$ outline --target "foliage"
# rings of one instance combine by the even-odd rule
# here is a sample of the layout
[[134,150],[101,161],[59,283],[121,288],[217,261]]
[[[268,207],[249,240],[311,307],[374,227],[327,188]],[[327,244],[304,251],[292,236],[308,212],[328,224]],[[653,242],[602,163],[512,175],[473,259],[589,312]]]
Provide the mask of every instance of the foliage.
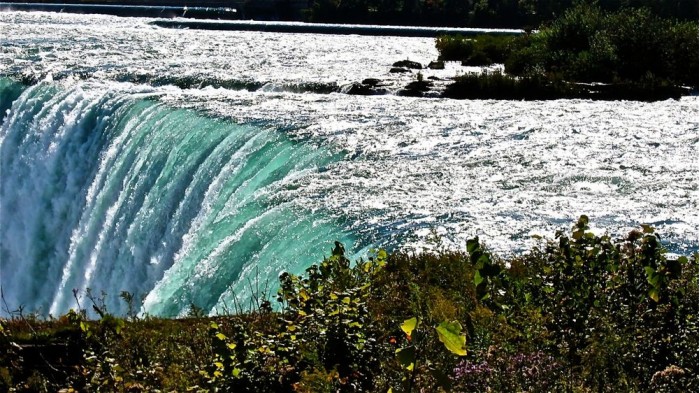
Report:
[[567,97],[572,98],[582,97],[586,95],[584,90],[580,87],[555,80],[549,80],[545,77],[537,76],[518,78],[505,74],[499,71],[476,74],[466,74],[456,77],[454,83],[448,85],[444,93],[444,97],[464,99],[477,99],[481,98],[498,99],[546,99]]
[[[543,239],[527,254],[502,259],[494,255],[476,238],[468,240],[464,251],[415,254],[377,252],[368,260],[352,264],[345,256],[342,244],[337,243],[330,256],[301,275],[281,274],[277,312],[266,299],[259,302],[259,308],[239,315],[172,320],[141,317],[132,312],[125,320],[107,313],[102,298],[90,297],[98,320],[88,319],[86,310],[73,311],[55,320],[43,321],[20,313],[0,324],[0,387],[22,391],[56,391],[64,389],[117,392],[160,391],[379,392],[466,391],[610,391],[669,392],[698,390],[698,257],[668,257],[655,230],[646,224],[619,239],[590,231],[588,217],[582,216],[569,231],[558,231],[553,239]],[[133,301],[132,295],[120,295],[127,302]]]
[[[306,13],[307,21],[315,22],[363,23],[378,24],[506,28],[523,28],[527,30],[562,16],[564,12],[581,1],[563,0],[559,1],[539,0],[358,0],[312,0]],[[661,17],[696,22],[698,14],[698,2],[693,0],[599,0],[601,7],[607,11],[614,12],[631,7],[645,7],[650,9],[653,14]],[[278,12],[278,17],[284,17],[285,12]],[[285,2],[276,2],[281,5]]]
[[519,76],[542,74],[574,82],[643,83],[658,85],[665,83],[698,87],[698,22],[681,22],[662,18],[652,13],[648,8],[626,9],[616,12],[606,12],[596,6],[580,3],[537,33],[515,41],[515,48],[505,63],[507,72]]
[[352,269],[341,244],[337,242],[331,256],[319,264],[307,268],[305,278],[284,272],[280,277],[280,287],[277,300],[283,305],[282,311],[276,315],[271,325],[278,327],[269,331],[248,331],[239,327],[235,336],[230,339],[213,324],[214,336],[220,343],[216,348],[215,370],[209,376],[211,382],[222,386],[223,391],[283,391],[290,386],[302,391],[320,389],[319,384],[335,391],[367,391],[373,386],[374,371],[378,366],[382,349],[375,337],[379,334],[374,328],[367,306],[371,278],[382,265],[386,256],[383,251],[368,261],[361,261]]
[[471,65],[475,66],[488,65],[496,63],[503,63],[506,59],[510,51],[510,46],[515,37],[500,35],[492,35],[484,34],[472,38],[468,38],[458,35],[442,35],[437,37],[435,43],[436,48],[439,54],[439,60],[448,61],[462,61],[464,65]]

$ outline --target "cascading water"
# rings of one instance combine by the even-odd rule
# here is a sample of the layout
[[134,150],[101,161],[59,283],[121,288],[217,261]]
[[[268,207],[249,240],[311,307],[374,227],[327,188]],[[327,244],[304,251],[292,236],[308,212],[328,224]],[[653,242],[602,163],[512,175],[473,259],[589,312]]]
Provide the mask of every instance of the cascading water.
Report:
[[338,238],[351,248],[355,239],[336,221],[305,210],[294,202],[294,187],[288,186],[289,181],[332,164],[338,157],[321,146],[292,140],[279,130],[208,118],[189,110],[167,108],[153,99],[148,91],[113,91],[88,84],[69,86],[43,83],[24,89],[3,79],[0,89],[2,108],[14,101],[2,125],[0,135],[2,179],[0,193],[0,249],[2,286],[8,303],[56,315],[74,306],[73,289],[106,291],[109,309],[120,310],[116,295],[123,291],[146,296],[144,311],[160,315],[180,315],[193,305],[216,313],[233,304],[232,296],[250,295],[250,282],[274,280],[281,269],[299,271],[321,257],[322,242]]

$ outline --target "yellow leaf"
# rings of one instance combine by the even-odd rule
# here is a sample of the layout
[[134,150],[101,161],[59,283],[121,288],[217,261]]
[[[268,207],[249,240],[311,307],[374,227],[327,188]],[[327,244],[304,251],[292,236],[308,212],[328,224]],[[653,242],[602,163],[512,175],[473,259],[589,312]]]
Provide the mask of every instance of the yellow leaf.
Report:
[[414,331],[418,324],[418,319],[415,317],[405,320],[401,326],[402,331],[409,337],[411,337],[413,331]]
[[462,333],[462,325],[457,321],[448,322],[444,321],[435,328],[438,334],[439,339],[449,351],[459,356],[466,356],[466,335]]

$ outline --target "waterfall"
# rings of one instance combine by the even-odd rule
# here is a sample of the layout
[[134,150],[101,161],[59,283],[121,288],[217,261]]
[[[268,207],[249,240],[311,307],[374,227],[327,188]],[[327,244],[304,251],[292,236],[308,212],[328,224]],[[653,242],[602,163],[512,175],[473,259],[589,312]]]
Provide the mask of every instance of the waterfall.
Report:
[[109,311],[116,312],[125,309],[118,296],[123,290],[145,298],[142,311],[153,315],[174,316],[185,314],[192,304],[212,314],[225,312],[263,285],[275,286],[278,273],[283,270],[298,272],[321,259],[335,239],[344,242],[348,250],[357,250],[357,241],[341,219],[321,210],[311,211],[297,201],[298,187],[294,181],[334,164],[341,155],[319,144],[292,139],[282,131],[271,126],[240,124],[161,104],[155,93],[135,88],[115,88],[90,82],[62,83],[42,82],[28,88],[0,78],[0,108],[6,112],[0,130],[0,282],[9,305],[56,316],[75,306],[74,291],[83,295],[88,288],[98,294],[104,290]]

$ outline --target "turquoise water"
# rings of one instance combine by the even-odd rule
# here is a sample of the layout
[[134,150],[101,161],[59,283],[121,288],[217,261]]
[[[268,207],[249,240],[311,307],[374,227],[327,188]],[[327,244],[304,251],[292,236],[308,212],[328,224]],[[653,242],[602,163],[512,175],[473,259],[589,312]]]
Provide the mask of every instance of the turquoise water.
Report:
[[[138,92],[115,92],[83,85],[69,88],[43,83],[24,89],[1,126],[2,188],[0,199],[2,218],[2,284],[10,305],[32,300],[32,308],[56,315],[74,306],[73,289],[106,291],[109,309],[122,309],[115,296],[124,291],[147,296],[144,312],[162,315],[180,315],[192,304],[212,312],[232,304],[235,293],[245,302],[251,282],[274,286],[277,275],[283,269],[297,272],[321,259],[336,239],[344,242],[351,251],[356,249],[356,240],[343,226],[342,219],[311,211],[294,203],[294,193],[288,186],[289,181],[332,165],[341,156],[315,144],[292,140],[279,130],[209,118],[190,110],[169,108]],[[1,80],[2,107],[19,95],[20,85]]]

